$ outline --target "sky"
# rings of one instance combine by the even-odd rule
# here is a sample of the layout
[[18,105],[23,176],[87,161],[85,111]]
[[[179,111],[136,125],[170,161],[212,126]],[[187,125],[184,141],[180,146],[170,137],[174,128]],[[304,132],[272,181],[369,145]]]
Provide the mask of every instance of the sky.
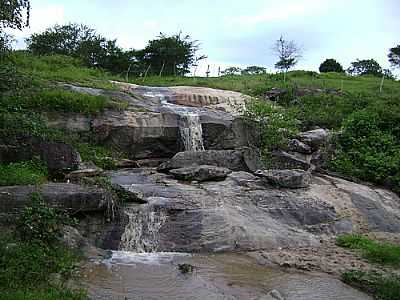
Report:
[[231,66],[244,67],[252,65],[264,66],[271,72],[275,72],[274,65],[277,59],[271,49],[274,43],[281,35],[288,40],[294,40],[302,49],[302,58],[295,69],[317,70],[321,62],[328,58],[335,58],[346,68],[357,59],[375,59],[385,68],[389,68],[387,57],[388,49],[400,44],[400,0],[196,0],[152,0],[147,2],[142,0],[32,0],[31,27],[19,32],[13,32],[17,40],[17,48],[23,47],[23,39],[35,32],[40,32],[52,25],[72,22],[85,24],[97,30],[97,32],[110,39],[116,39],[121,47],[139,49],[145,47],[147,41],[158,36],[160,32],[167,34],[184,33],[199,41],[201,48],[200,53],[208,56],[207,60],[203,60],[196,74],[204,75],[209,64],[213,76],[219,68],[223,69]]

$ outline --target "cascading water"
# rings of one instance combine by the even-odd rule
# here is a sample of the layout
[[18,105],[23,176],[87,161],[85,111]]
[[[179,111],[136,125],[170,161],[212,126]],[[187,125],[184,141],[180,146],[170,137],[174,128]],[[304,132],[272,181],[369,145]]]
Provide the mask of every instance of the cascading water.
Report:
[[128,224],[126,225],[125,230],[121,238],[120,246],[120,250],[126,251],[130,251],[138,253],[152,253],[158,251],[159,239],[159,230],[165,222],[167,217],[165,213],[161,210],[155,210],[148,205],[150,204],[144,204],[139,209],[135,208],[128,208],[124,211],[128,218]]
[[192,113],[180,114],[180,124],[179,128],[180,132],[180,136],[185,150],[188,151],[204,151],[203,137],[202,126],[200,122],[200,118],[198,114]]

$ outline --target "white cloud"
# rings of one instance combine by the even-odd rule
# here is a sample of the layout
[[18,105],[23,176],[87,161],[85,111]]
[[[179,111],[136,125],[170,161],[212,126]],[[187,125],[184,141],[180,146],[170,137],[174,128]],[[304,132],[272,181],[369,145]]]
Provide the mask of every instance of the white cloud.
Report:
[[252,15],[244,15],[233,17],[229,17],[226,21],[230,24],[234,25],[249,26],[253,26],[262,23],[264,23],[290,20],[292,18],[303,17],[309,15],[313,15],[327,7],[328,1],[326,0],[291,0],[289,1],[283,1],[280,3],[276,3],[276,1],[266,6],[262,9],[256,14]]

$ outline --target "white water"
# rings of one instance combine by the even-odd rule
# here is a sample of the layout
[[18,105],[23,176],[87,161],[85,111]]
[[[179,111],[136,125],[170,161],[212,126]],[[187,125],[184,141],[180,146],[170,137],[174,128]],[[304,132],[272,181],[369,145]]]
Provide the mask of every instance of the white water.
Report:
[[131,251],[137,253],[152,253],[158,251],[159,239],[159,231],[165,222],[167,218],[166,214],[162,211],[154,211],[149,208],[148,205],[144,205],[139,209],[127,209],[125,213],[128,215],[128,223],[121,238],[120,249],[124,251]]
[[202,126],[200,122],[200,117],[196,114],[190,113],[180,115],[180,124],[179,129],[181,138],[185,151],[204,151],[203,137]]

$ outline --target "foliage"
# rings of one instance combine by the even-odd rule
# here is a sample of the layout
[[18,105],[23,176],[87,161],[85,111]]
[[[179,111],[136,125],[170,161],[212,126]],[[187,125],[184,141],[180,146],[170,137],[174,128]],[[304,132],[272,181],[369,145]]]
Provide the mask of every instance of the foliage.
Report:
[[297,64],[301,56],[301,51],[294,41],[287,41],[281,36],[276,42],[273,48],[273,50],[279,58],[278,62],[275,64],[275,68],[286,72]]
[[343,282],[356,287],[373,295],[375,299],[384,300],[395,300],[400,299],[400,277],[397,275],[383,275],[379,273],[373,272],[366,273],[362,271],[356,270],[352,270],[346,272],[342,274],[342,278]]
[[227,76],[240,75],[242,71],[242,69],[238,67],[230,67],[226,69],[221,72],[222,75]]
[[322,73],[332,72],[343,73],[344,71],[344,70],[341,64],[339,63],[334,59],[327,59],[320,65],[319,70]]
[[358,76],[365,75],[381,76],[383,71],[382,68],[377,61],[373,59],[361,60],[357,59],[357,61],[351,63],[351,65],[347,70],[349,74]]
[[103,68],[115,73],[120,73],[128,69],[133,53],[132,51],[125,51],[116,45],[116,40],[108,40],[96,33],[96,31],[82,24],[77,24],[72,23],[65,25],[56,25],[47,29],[43,32],[33,34],[27,41],[29,51],[36,55],[65,55],[77,58],[83,61],[86,66]]
[[395,100],[393,101],[383,101],[369,105],[367,108],[357,111],[350,115],[344,122],[342,132],[338,140],[338,150],[336,156],[330,165],[333,169],[342,173],[379,184],[383,184],[393,188],[395,191],[399,191],[400,175],[400,129],[399,125],[400,117],[400,109]]
[[259,75],[266,74],[267,71],[266,68],[257,66],[249,66],[241,71],[241,74],[244,75]]
[[0,0],[0,32],[2,28],[8,28],[17,29],[21,30],[24,27],[29,26],[30,6],[30,0]]
[[87,143],[79,142],[72,142],[72,143],[76,149],[80,154],[83,161],[91,161],[97,166],[103,169],[115,169],[115,160],[122,157],[122,154],[99,145],[95,145]]
[[38,193],[31,194],[31,202],[23,211],[18,220],[18,231],[22,239],[27,242],[33,244],[39,244],[44,249],[49,248],[57,242],[61,235],[61,230],[63,225],[68,224],[73,221],[66,214],[58,212],[53,208],[49,207]]
[[2,235],[0,239],[0,291],[1,299],[46,299],[53,300],[57,299],[80,300],[86,299],[84,293],[78,292],[73,292],[59,285],[51,284],[49,280],[51,275],[56,273],[62,275],[62,280],[66,280],[72,276],[76,262],[80,259],[77,254],[63,246],[58,240],[62,224],[71,223],[71,219],[67,216],[59,213],[47,206],[38,194],[32,194],[32,203],[27,206],[20,217],[17,220],[17,235]]
[[183,36],[181,33],[170,36],[161,33],[158,39],[150,40],[147,45],[143,50],[137,51],[136,58],[142,66],[142,74],[148,69],[148,75],[173,76],[182,76],[190,72],[190,67],[198,63],[198,61],[205,58],[205,56],[201,56],[197,57],[196,55],[199,49],[198,41],[192,40],[189,35]]
[[393,67],[395,67],[400,68],[400,45],[397,45],[397,46],[390,49],[388,55],[389,61]]
[[370,261],[375,263],[392,265],[396,266],[400,266],[400,246],[392,244],[386,243],[380,243],[372,240],[360,235],[344,235],[339,237],[336,242],[338,246],[353,249],[361,250],[364,257]]
[[0,165],[0,186],[23,185],[27,185],[40,184],[46,181],[48,175],[46,166],[42,165],[44,164],[38,160],[34,160],[32,161],[26,161],[8,164],[9,165]]
[[272,151],[278,148],[286,148],[288,139],[298,133],[298,122],[295,117],[296,116],[296,112],[292,110],[287,110],[264,101],[254,100],[247,104],[245,113],[245,117],[252,121],[256,121],[259,125],[261,134],[263,152],[266,156]]

